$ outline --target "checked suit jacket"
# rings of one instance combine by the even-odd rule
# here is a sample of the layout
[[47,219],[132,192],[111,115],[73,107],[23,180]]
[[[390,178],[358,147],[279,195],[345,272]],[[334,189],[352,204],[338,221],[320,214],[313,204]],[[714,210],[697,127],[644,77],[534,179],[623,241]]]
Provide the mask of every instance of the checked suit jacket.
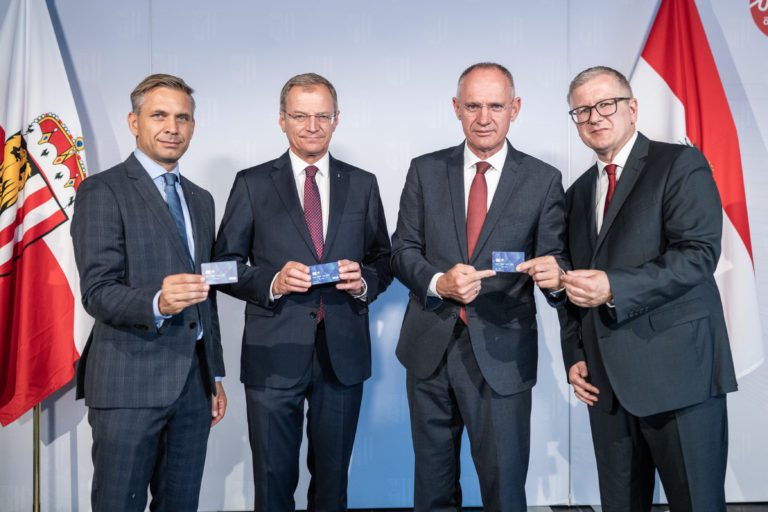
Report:
[[[463,143],[458,146],[418,157],[412,161],[401,197],[397,228],[393,236],[393,269],[397,278],[409,289],[409,299],[396,352],[402,364],[418,378],[427,378],[437,368],[453,335],[461,304],[449,299],[441,300],[428,296],[429,282],[436,273],[445,272],[458,263],[470,264],[477,269],[491,269],[491,251],[524,251],[526,259],[552,254],[564,269],[568,268],[564,256],[565,230],[564,195],[560,173],[553,167],[517,150],[508,143],[508,152],[498,184],[471,259],[468,258],[465,208]],[[528,390],[535,384],[538,352],[536,311],[533,280],[525,273],[499,273],[494,277],[485,279],[478,297],[465,308],[473,351],[483,376],[493,390],[503,396]],[[562,301],[547,292],[546,297],[553,305]]]
[[[318,308],[322,297],[326,338],[331,365],[339,381],[348,386],[361,383],[371,375],[371,353],[367,306],[387,288],[392,279],[389,262],[390,243],[376,177],[372,174],[331,157],[329,164],[330,194],[329,217],[322,258],[318,258],[303,213],[288,152],[276,159],[239,172],[232,187],[215,246],[216,261],[235,260],[238,266],[238,283],[222,286],[221,290],[246,302],[241,359],[241,380],[245,385],[286,389],[296,384],[309,366],[314,350]],[[307,292],[286,294],[272,302],[269,298],[272,280],[288,260],[310,265],[337,261],[342,259],[358,262],[367,285],[367,299],[363,301],[335,288],[334,283],[313,286]]]
[[[89,176],[78,189],[71,228],[84,308],[96,320],[79,364],[77,394],[89,407],[114,408],[168,407],[180,395],[192,365],[198,331],[198,322],[202,322],[209,390],[215,391],[214,376],[225,376],[214,289],[207,300],[167,319],[158,330],[154,321],[153,299],[167,275],[192,272],[187,251],[166,203],[147,172],[132,154],[127,160],[106,171]],[[182,176],[181,185],[190,214],[195,243],[194,272],[200,274],[200,263],[210,261],[215,232],[214,203],[211,194]]]

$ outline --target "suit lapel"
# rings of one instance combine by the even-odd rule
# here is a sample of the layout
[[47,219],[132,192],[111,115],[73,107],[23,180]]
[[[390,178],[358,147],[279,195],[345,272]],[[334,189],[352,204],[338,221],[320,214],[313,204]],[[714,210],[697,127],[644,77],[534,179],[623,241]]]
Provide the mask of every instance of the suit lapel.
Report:
[[274,186],[278,195],[281,199],[290,218],[294,225],[306,244],[311,253],[317,257],[316,251],[303,214],[303,210],[300,203],[296,184],[290,159],[287,152],[275,161],[271,175]]
[[611,228],[617,218],[622,206],[634,187],[640,175],[647,156],[649,143],[648,139],[638,133],[638,137],[623,169],[602,224],[595,246],[595,253],[599,250],[602,243],[605,239],[607,233]]
[[327,232],[325,238],[323,254],[328,254],[337,234],[343,212],[347,201],[349,186],[349,181],[348,176],[340,162],[329,155],[329,181],[330,191],[329,218]]
[[182,176],[181,179],[181,185],[192,225],[192,231],[194,239],[193,243],[195,254],[193,255],[195,267],[199,264],[210,259],[210,254],[206,255],[202,254],[203,239],[202,230],[204,223],[204,219],[202,209],[202,204],[194,189],[190,184],[189,180]]
[[460,253],[465,259],[464,261],[468,263],[468,249],[466,229],[465,195],[464,180],[464,164],[463,153],[464,143],[454,149],[446,163],[446,170],[448,177],[451,204],[456,231],[457,239],[459,243]]
[[184,243],[174,221],[167,205],[159,191],[147,172],[132,153],[125,162],[127,175],[146,204],[148,210],[152,213],[161,229],[167,233],[176,252],[187,267],[189,264],[188,250],[184,247]]
[[470,260],[470,264],[477,259],[482,252],[482,248],[489,238],[492,231],[499,220],[515,188],[516,183],[519,178],[519,166],[517,156],[517,152],[507,141],[508,151],[499,181],[476,244],[472,259]]

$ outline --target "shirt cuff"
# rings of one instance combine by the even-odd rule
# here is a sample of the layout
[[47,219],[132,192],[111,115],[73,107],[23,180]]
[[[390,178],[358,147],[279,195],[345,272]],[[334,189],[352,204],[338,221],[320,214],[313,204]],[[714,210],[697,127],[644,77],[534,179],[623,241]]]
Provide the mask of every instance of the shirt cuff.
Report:
[[279,273],[280,272],[276,273],[272,280],[270,284],[269,291],[269,298],[270,302],[273,302],[281,298],[282,296],[281,294],[275,295],[274,296],[272,291],[273,289],[274,283],[279,274]]
[[215,376],[215,382],[221,382],[223,378],[220,376]]
[[161,327],[166,319],[172,318],[172,315],[164,315],[160,313],[159,306],[159,298],[162,290],[158,290],[153,299],[153,311],[155,324],[158,329]]
[[361,277],[362,285],[362,291],[360,294],[356,295],[352,295],[353,298],[358,300],[365,301],[366,301],[368,288],[365,279]]
[[429,284],[427,296],[436,297],[442,299],[442,298],[437,291],[436,285],[437,281],[444,273],[438,271],[432,278]]

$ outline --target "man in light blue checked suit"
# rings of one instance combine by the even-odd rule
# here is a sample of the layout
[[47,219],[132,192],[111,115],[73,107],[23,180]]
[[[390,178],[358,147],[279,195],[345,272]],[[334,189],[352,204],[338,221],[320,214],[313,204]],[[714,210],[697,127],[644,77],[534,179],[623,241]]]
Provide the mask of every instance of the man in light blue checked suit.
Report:
[[71,231],[81,283],[82,305],[96,320],[78,368],[77,398],[85,397],[92,429],[94,473],[91,498],[93,511],[144,511],[149,487],[152,493],[151,510],[193,511],[197,508],[209,430],[225,415],[226,397],[220,380],[224,373],[215,295],[200,274],[200,263],[209,261],[215,233],[213,196],[180,175],[178,161],[187,149],[194,130],[194,92],[182,79],[168,75],[150,75],[131,93],[132,111],[127,118],[138,147],[123,163],[85,179],[78,191]]

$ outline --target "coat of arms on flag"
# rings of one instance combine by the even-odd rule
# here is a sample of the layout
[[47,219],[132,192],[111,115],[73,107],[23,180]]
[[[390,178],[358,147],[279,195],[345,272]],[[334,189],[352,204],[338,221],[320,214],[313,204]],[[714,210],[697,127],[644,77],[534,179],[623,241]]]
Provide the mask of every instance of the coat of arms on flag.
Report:
[[85,176],[84,165],[79,153],[83,148],[83,141],[81,137],[74,138],[56,114],[46,113],[36,118],[23,133],[18,132],[6,140],[0,167],[0,277],[12,272],[12,261],[21,256],[25,248],[68,220],[77,187]]

